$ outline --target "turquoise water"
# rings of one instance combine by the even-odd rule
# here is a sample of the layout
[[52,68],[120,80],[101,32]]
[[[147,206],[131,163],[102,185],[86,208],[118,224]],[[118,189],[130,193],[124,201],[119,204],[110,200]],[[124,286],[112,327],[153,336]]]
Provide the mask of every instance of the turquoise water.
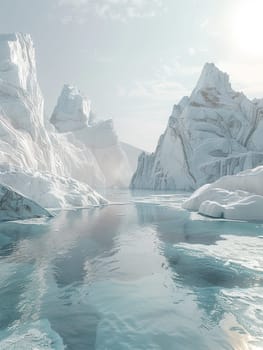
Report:
[[232,222],[208,219],[181,209],[180,205],[186,195],[138,193],[130,197],[127,192],[107,194],[119,204],[97,209],[58,212],[52,220],[35,220],[24,222],[2,223],[0,230],[0,349],[34,350],[53,349],[87,350],[92,349],[107,350],[146,349],[181,350],[230,349],[241,350],[263,349],[263,225],[258,223]]

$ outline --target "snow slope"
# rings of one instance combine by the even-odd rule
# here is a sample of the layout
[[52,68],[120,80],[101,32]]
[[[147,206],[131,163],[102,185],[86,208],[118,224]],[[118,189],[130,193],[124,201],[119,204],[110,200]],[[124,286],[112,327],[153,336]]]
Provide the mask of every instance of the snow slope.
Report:
[[244,220],[263,220],[263,166],[259,166],[253,169],[246,170],[235,175],[223,177],[211,184],[206,184],[193,193],[191,197],[184,202],[183,207],[186,209],[197,211],[201,214],[217,218]]
[[31,199],[25,197],[21,194],[15,191],[10,187],[5,186],[0,184],[0,221],[22,220],[23,219],[38,218],[44,216],[50,217],[51,215],[47,210],[43,208]]
[[193,190],[206,183],[210,183],[224,175],[235,174],[245,169],[253,168],[263,163],[263,143],[262,139],[263,125],[263,100],[255,100],[251,101],[242,93],[235,92],[230,85],[228,74],[221,72],[213,63],[206,63],[197,84],[190,97],[185,97],[174,107],[165,132],[160,138],[155,152],[151,154],[142,153],[139,159],[137,169],[132,179],[130,187],[136,189],[177,190]]

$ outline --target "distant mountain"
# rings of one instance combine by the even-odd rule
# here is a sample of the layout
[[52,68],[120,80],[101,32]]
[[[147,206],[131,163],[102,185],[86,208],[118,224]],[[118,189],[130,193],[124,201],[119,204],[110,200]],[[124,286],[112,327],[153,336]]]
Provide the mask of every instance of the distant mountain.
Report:
[[243,93],[235,92],[232,88],[227,74],[222,72],[212,63],[206,63],[197,84],[190,97],[185,97],[174,107],[165,132],[160,138],[155,152],[151,154],[141,153],[137,169],[132,179],[130,187],[136,189],[177,190],[193,190],[206,183],[210,183],[224,175],[235,174],[245,169],[252,168],[263,163],[263,99],[250,101]]

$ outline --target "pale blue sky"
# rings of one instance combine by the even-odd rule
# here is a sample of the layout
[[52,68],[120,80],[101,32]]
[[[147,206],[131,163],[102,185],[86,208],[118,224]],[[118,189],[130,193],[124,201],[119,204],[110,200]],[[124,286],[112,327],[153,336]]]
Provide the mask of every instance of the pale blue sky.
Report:
[[[90,97],[94,111],[104,118],[113,116],[118,134],[122,140],[149,150],[153,150],[160,135],[164,130],[173,105],[185,94],[189,94],[194,86],[204,63],[213,62],[230,74],[233,87],[246,93],[251,97],[263,97],[263,65],[262,54],[252,55],[253,46],[249,48],[249,55],[241,45],[243,35],[245,40],[250,41],[249,37],[244,36],[244,28],[253,24],[253,17],[243,24],[243,19],[240,14],[240,8],[245,8],[244,3],[258,2],[258,0],[97,0],[0,0],[0,32],[22,31],[32,35],[36,48],[39,79],[46,103],[46,112],[50,115],[63,84],[68,83],[76,85]],[[256,30],[262,32],[262,24]]]

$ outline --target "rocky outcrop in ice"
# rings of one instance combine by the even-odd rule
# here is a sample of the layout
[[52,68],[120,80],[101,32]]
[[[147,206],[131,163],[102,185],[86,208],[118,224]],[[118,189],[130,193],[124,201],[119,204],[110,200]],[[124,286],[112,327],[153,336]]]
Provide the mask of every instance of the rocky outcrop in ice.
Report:
[[94,116],[90,109],[90,102],[76,87],[65,85],[60,96],[50,121],[55,127],[58,133],[64,135],[73,146],[77,148],[81,148],[84,154],[90,154],[97,166],[97,172],[104,181],[106,187],[128,187],[132,174],[132,170],[127,155],[123,150],[116,133],[111,119],[107,120],[97,120]]
[[259,167],[241,172],[236,175],[228,176],[223,177],[211,184],[206,184],[193,193],[190,198],[185,201],[183,205],[184,208],[189,210],[198,211],[200,214],[216,218],[220,218],[240,220],[263,220],[263,189],[262,185],[263,181],[263,166],[259,166]]
[[198,82],[190,97],[185,97],[174,107],[165,132],[160,138],[155,152],[151,154],[144,153],[140,156],[137,169],[132,179],[131,188],[142,189],[171,190],[193,190],[206,183],[210,183],[224,175],[235,174],[245,169],[252,168],[263,163],[263,143],[262,139],[263,125],[263,104],[262,100],[251,101],[242,93],[235,92],[231,87],[228,75],[222,72],[212,63],[207,63],[204,67]]
[[32,200],[23,196],[23,195],[15,191],[11,187],[0,185],[0,221],[5,221],[20,220],[34,218],[39,218],[44,216],[51,217],[51,215],[48,211]]

